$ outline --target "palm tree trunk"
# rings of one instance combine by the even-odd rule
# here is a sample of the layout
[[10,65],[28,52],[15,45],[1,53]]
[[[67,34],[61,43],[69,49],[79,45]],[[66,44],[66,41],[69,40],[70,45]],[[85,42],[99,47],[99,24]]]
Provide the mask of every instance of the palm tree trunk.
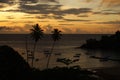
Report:
[[27,60],[28,63],[28,41],[26,36],[26,47],[25,45],[26,48]]
[[32,54],[32,63],[31,64],[33,68],[34,64],[35,53],[37,41],[36,43],[35,41],[34,46]]
[[47,67],[46,66],[47,70],[50,62],[50,60],[51,56],[54,49],[55,43],[57,41],[54,41],[51,49],[50,55],[48,56]]

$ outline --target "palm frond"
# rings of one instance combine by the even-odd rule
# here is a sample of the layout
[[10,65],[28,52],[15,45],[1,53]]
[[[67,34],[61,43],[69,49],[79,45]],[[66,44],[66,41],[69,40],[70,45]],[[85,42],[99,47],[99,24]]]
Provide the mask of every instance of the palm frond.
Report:
[[32,26],[34,28],[30,29],[31,33],[30,33],[32,38],[35,40],[36,43],[38,40],[43,38],[43,33],[44,35],[43,31],[37,23],[36,25]]
[[60,30],[56,29],[55,28],[52,32],[52,39],[55,41],[59,40],[59,38],[60,40],[62,35]]

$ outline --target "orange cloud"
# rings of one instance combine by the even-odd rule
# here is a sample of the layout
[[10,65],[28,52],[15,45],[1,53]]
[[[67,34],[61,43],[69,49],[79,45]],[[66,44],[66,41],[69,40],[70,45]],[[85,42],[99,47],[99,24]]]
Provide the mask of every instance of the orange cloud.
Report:
[[110,6],[119,6],[120,4],[120,0],[103,0],[102,3],[107,3],[109,7]]
[[[101,0],[102,4],[106,4],[105,5],[107,4],[107,6],[119,6],[120,4],[120,0]],[[94,0],[86,0],[86,2],[92,2],[96,0]]]

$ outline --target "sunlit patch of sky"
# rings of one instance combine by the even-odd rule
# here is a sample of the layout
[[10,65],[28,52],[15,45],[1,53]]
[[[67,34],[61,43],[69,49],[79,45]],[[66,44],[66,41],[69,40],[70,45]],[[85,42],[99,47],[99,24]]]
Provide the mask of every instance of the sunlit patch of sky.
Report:
[[[64,33],[69,33],[71,30],[71,33],[94,33],[112,33],[116,30],[119,30],[120,28],[118,27],[120,24],[118,24],[120,21],[119,17],[120,15],[120,0],[0,0],[0,15],[1,19],[0,20],[0,24],[1,26],[5,26],[11,28],[15,27],[18,28],[11,31],[10,32],[10,33],[21,32],[21,30],[24,30],[24,32],[28,32],[28,27],[26,29],[26,25],[29,26],[31,29],[31,26],[37,23],[41,25],[42,28],[46,29],[48,28],[44,28],[48,25],[52,26],[52,30],[54,28],[58,28],[62,30],[63,30]],[[49,30],[45,30],[47,34],[47,32]],[[9,32],[10,28],[9,30],[6,30]],[[101,30],[104,29],[103,31]],[[63,25],[60,25],[61,24]],[[108,29],[110,30],[107,30]],[[15,31],[16,30],[18,31]]]

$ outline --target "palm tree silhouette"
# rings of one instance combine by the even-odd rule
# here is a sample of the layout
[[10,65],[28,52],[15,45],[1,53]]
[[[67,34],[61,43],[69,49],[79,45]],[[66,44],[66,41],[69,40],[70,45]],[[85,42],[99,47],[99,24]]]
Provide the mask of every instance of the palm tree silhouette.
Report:
[[57,40],[61,39],[61,31],[57,29],[54,29],[52,32],[52,36],[51,36],[53,40],[53,42],[52,47],[50,53],[48,57],[47,66],[47,70],[48,68],[51,56],[53,52],[56,41],[59,41]]
[[25,44],[27,57],[27,63],[28,61],[28,37],[26,35],[26,40]]
[[33,37],[34,42],[34,46],[32,54],[32,63],[31,64],[33,68],[33,65],[35,54],[36,47],[37,43],[39,40],[40,39],[44,38],[43,37],[43,33],[44,35],[43,31],[37,23],[36,26],[35,24],[31,30],[30,28],[31,34],[30,32],[32,39]]

